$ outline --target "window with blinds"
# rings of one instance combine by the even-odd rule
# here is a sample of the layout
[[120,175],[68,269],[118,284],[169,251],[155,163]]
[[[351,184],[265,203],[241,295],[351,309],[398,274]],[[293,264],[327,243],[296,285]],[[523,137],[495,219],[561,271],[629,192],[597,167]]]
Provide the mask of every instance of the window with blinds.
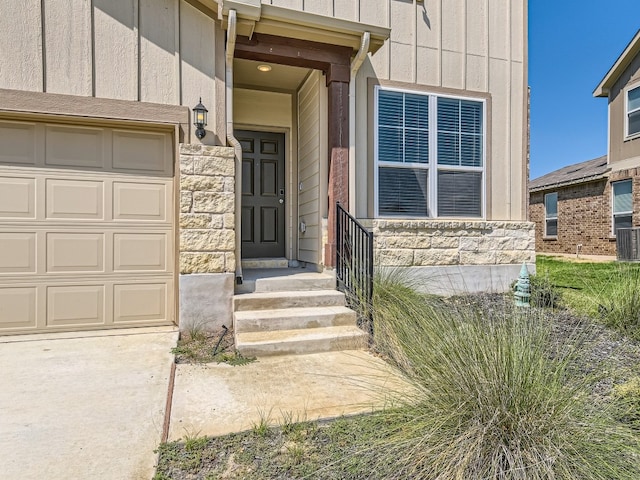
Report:
[[483,217],[484,175],[484,101],[478,101],[402,91],[376,87],[376,132],[377,216],[419,217]]
[[627,101],[626,105],[627,109],[627,136],[631,136],[640,133],[640,86],[627,91]]
[[621,228],[630,228],[633,226],[632,222],[633,208],[632,181],[630,180],[621,181],[612,183],[612,207],[613,212],[612,225],[613,235],[617,235],[617,230]]
[[545,226],[544,237],[557,237],[558,233],[558,208],[557,203],[558,201],[557,192],[545,194],[544,198],[545,214]]

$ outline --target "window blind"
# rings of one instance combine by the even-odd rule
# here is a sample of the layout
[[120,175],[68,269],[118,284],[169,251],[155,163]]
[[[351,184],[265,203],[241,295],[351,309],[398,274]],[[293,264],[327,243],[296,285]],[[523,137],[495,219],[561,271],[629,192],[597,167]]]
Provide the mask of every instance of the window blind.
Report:
[[545,212],[545,228],[544,235],[547,236],[554,237],[558,235],[558,223],[557,214],[558,210],[557,199],[557,192],[545,194],[544,198]]
[[482,147],[483,134],[482,103],[473,101],[445,98],[438,98],[438,165],[481,167],[483,154]]
[[481,216],[482,194],[482,172],[448,171],[438,171],[438,216],[465,217],[476,217]]
[[403,94],[399,92],[389,91],[380,92],[378,103],[378,157],[379,161],[393,162],[402,162],[404,158],[403,126],[404,102]]
[[633,208],[632,189],[632,183],[629,179],[625,181],[617,182],[613,183],[613,210],[614,214],[632,212]]
[[[484,150],[484,102],[377,88],[377,122],[376,141],[378,214],[384,216],[429,217],[432,209],[441,217],[481,217],[483,212]],[[435,158],[430,158],[430,154],[435,154]]]
[[379,214],[383,215],[410,216],[424,217],[429,216],[428,205],[428,170],[411,168],[395,168],[379,167]]
[[544,198],[545,202],[545,212],[546,218],[552,218],[557,217],[557,193],[552,193],[550,194],[546,194]]
[[640,132],[640,86],[629,91],[628,92],[627,102],[628,122],[628,134],[632,135]]

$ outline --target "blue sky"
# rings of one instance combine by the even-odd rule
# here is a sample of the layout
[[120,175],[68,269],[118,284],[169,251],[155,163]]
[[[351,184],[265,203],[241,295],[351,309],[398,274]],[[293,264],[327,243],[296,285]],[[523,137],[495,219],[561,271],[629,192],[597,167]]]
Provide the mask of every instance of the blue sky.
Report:
[[607,146],[607,100],[603,98],[593,98],[592,92],[627,45],[640,27],[640,0],[529,0],[529,83],[531,87],[531,166],[530,175],[532,179],[567,165],[591,159],[606,154]]

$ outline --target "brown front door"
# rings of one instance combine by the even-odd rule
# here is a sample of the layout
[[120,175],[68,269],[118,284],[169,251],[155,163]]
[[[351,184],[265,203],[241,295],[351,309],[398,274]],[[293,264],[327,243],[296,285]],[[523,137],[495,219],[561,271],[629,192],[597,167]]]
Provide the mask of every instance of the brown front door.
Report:
[[285,229],[284,221],[285,207],[284,134],[246,131],[239,130],[234,133],[242,146],[243,153],[242,162],[242,196],[241,219],[242,258],[275,257],[284,257],[285,249],[284,233]]

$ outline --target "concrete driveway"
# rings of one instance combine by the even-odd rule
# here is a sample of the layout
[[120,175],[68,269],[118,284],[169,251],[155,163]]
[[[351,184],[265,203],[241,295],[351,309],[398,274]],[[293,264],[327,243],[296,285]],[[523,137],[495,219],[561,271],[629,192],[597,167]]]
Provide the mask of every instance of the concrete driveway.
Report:
[[10,480],[46,479],[51,480],[63,479],[148,480],[153,476],[156,456],[153,452],[161,440],[171,365],[174,359],[169,350],[176,344],[178,333],[174,328],[163,327],[109,331],[0,337],[0,449],[1,455],[0,478]]

